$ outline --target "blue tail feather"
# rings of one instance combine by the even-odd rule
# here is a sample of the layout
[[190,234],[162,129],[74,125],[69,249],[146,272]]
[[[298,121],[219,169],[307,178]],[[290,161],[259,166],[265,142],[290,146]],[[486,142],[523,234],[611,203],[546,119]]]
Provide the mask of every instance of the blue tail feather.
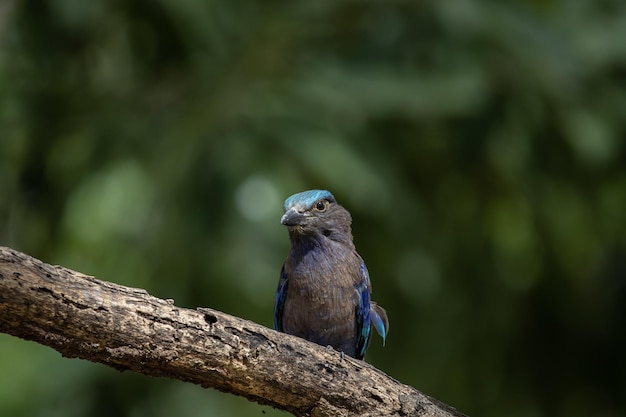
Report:
[[383,347],[385,343],[389,328],[389,323],[386,312],[383,308],[379,306],[375,303],[371,301],[370,308],[370,316],[371,322],[379,335],[383,338]]

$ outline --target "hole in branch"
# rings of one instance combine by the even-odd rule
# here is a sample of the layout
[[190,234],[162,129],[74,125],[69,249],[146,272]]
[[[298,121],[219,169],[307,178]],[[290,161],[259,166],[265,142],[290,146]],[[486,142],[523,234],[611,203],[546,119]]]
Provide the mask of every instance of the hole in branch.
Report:
[[217,318],[214,315],[208,314],[205,313],[204,316],[205,321],[210,325],[211,325],[217,322]]

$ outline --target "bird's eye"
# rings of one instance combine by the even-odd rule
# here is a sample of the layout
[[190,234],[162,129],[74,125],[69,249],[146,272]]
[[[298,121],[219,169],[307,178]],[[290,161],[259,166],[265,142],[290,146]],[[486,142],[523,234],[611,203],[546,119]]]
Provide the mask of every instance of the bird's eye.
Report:
[[328,206],[329,203],[328,200],[319,200],[315,205],[316,210],[320,212],[322,212],[326,210]]

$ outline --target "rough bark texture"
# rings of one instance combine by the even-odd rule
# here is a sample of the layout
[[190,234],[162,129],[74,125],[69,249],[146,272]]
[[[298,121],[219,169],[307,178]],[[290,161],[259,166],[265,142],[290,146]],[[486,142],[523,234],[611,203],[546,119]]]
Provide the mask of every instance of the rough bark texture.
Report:
[[147,375],[174,378],[242,396],[254,401],[288,411],[297,416],[463,416],[455,410],[395,380],[364,362],[343,356],[337,352],[206,307],[195,310],[175,307],[172,301],[153,297],[145,291],[98,280],[60,266],[52,266],[10,248],[0,247],[0,331],[54,348],[66,357],[76,357],[109,365],[120,370],[129,370]]

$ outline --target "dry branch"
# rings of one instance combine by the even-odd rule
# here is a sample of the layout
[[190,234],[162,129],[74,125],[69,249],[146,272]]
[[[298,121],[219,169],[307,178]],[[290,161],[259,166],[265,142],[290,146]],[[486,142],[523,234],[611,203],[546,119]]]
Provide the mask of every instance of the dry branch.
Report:
[[171,301],[153,297],[145,291],[98,280],[60,266],[52,266],[10,248],[0,247],[0,331],[54,348],[66,357],[76,357],[105,364],[120,370],[129,370],[147,375],[174,378],[242,396],[254,401],[288,411],[297,416],[420,416],[457,417],[463,414],[395,380],[364,362],[345,357],[335,351],[208,308],[194,310],[176,307]]

